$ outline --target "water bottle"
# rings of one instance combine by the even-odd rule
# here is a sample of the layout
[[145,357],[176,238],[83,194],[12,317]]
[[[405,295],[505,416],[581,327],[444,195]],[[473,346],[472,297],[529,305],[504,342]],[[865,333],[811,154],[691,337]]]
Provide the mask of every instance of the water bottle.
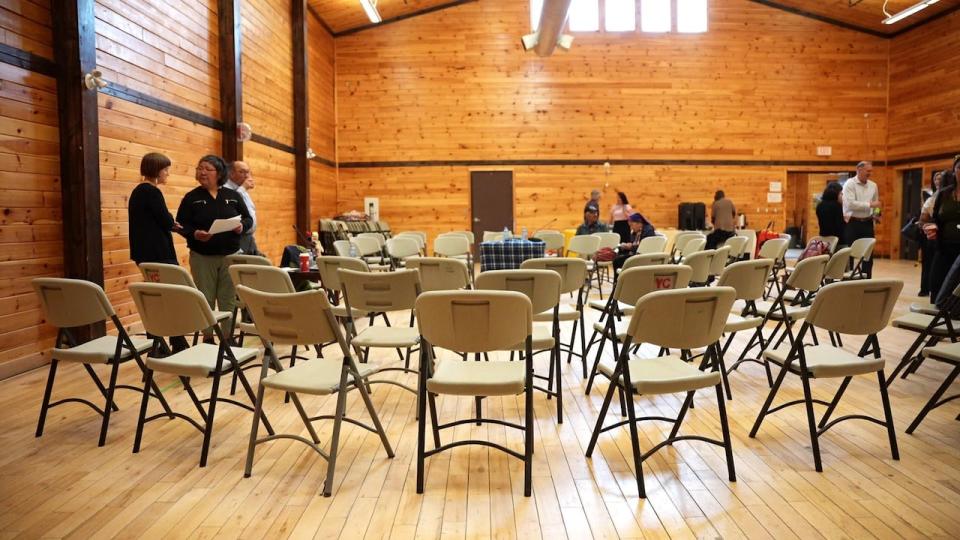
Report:
[[503,240],[505,241],[509,239],[510,239],[511,235],[509,228],[505,225],[503,232]]
[[527,241],[528,239],[528,232],[526,227],[523,227],[522,229],[521,238],[523,241]]
[[350,257],[355,258],[359,258],[359,252],[356,245],[355,244],[351,242],[350,244],[349,253]]

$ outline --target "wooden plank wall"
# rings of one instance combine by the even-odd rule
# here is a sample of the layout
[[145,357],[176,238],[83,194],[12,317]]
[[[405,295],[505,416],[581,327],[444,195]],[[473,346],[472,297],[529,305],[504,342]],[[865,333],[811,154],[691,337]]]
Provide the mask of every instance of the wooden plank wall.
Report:
[[[54,78],[6,64],[0,64],[0,237],[0,379],[45,363],[50,359],[47,350],[53,345],[54,333],[45,323],[29,282],[34,277],[63,275],[62,222],[56,82]],[[53,58],[50,5],[46,0],[4,3],[0,7],[0,42],[48,58]]]
[[[766,204],[767,182],[786,179],[787,165],[768,166],[768,161],[815,162],[816,145],[832,145],[834,161],[883,160],[886,130],[887,41],[741,0],[710,1],[710,30],[705,34],[577,34],[573,48],[544,60],[520,50],[519,35],[530,27],[526,2],[491,0],[468,4],[336,39],[340,211],[359,208],[362,194],[381,196],[382,215],[392,224],[422,228],[432,233],[468,227],[468,175],[465,168],[434,167],[396,168],[354,168],[351,163],[414,160],[630,159],[758,161],[751,166],[683,165],[614,166],[609,183],[623,188],[659,224],[676,225],[676,201],[709,201],[715,188],[725,188],[746,211],[749,223],[783,222],[783,206]],[[589,167],[515,167],[517,223],[537,225],[540,215],[561,214],[564,227],[575,225],[589,189],[604,180],[600,165]],[[412,186],[430,195],[410,197]]]
[[[254,133],[291,147],[293,143],[293,120],[292,29],[290,23],[290,0],[244,0],[241,10],[243,39],[242,69],[243,73],[243,109],[244,121],[250,124]],[[256,188],[251,194],[257,209],[259,223],[265,225],[257,230],[256,237],[259,249],[272,259],[279,261],[283,247],[294,242],[293,226],[295,222],[294,191],[294,158],[293,154],[256,142],[245,143],[244,156],[256,179]]]
[[[138,0],[98,0],[95,7],[97,42],[97,60],[106,80],[181,106],[210,117],[219,117],[219,86],[217,74],[217,47],[216,2],[191,2],[184,0],[165,0],[161,3]],[[127,290],[128,283],[140,280],[139,272],[129,257],[127,204],[129,195],[140,179],[139,165],[143,154],[154,151],[166,154],[174,162],[167,187],[163,188],[170,211],[175,214],[183,194],[195,187],[194,170],[198,158],[205,154],[219,154],[220,132],[128,101],[101,94],[99,98],[101,179],[105,291],[126,325],[139,319]],[[181,236],[174,235],[181,263],[186,265],[187,246]]]
[[[310,138],[309,145],[320,159],[330,162],[336,162],[335,85],[334,38],[320,23],[315,16],[308,12],[308,70],[310,130]],[[337,201],[336,167],[318,160],[313,160],[310,165],[311,185],[311,226],[316,229],[319,219],[332,217],[336,213]]]

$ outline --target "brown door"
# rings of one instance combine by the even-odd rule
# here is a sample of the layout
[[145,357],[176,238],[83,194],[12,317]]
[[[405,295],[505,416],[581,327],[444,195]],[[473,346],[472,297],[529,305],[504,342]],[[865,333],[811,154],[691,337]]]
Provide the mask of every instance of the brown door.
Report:
[[512,183],[513,175],[512,171],[471,171],[471,196],[472,228],[477,244],[482,241],[484,231],[501,231],[507,226],[512,232],[514,228],[513,217],[513,194]]

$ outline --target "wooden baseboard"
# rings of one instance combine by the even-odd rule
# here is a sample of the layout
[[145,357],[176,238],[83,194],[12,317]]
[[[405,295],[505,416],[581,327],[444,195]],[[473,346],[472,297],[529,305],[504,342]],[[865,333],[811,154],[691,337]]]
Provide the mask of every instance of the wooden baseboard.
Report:
[[50,362],[49,350],[5,362],[0,365],[0,380],[2,380],[21,374],[46,365]]

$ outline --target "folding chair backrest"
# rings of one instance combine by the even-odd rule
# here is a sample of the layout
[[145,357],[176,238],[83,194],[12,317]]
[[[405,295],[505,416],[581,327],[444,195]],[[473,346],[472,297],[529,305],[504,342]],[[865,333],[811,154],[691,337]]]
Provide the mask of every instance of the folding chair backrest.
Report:
[[668,264],[670,261],[670,254],[663,252],[656,252],[654,253],[638,254],[630,257],[625,261],[621,271],[636,267],[644,266]]
[[877,333],[887,326],[892,312],[903,286],[903,281],[891,279],[871,279],[838,282],[825,286],[819,290],[814,300],[806,321],[814,326],[838,333],[854,335],[867,335]]
[[852,248],[841,248],[831,256],[824,270],[824,277],[831,280],[838,281],[843,278],[851,259]]
[[417,320],[420,333],[429,343],[452,351],[469,353],[502,350],[511,350],[532,334],[532,304],[525,294],[512,291],[436,291],[423,293],[416,301]]
[[130,284],[129,290],[137,307],[145,331],[150,334],[163,337],[186,335],[201,331],[216,324],[216,320],[203,294],[195,288],[179,285],[143,282]]
[[255,265],[267,266],[272,267],[272,263],[268,258],[256,255],[242,254],[233,254],[225,257],[225,261],[228,266],[231,266],[236,264]]
[[706,243],[706,239],[701,235],[692,236],[686,237],[682,247],[679,248],[679,252],[681,256],[686,257],[698,252],[704,250]]
[[475,278],[476,290],[489,290],[512,291],[523,293],[530,299],[533,311],[538,314],[554,308],[560,302],[561,278],[559,274],[551,270],[533,270],[500,270],[483,272]]
[[851,252],[850,254],[854,265],[858,264],[862,260],[870,260],[876,240],[875,238],[861,238],[854,241],[850,246]]
[[699,237],[703,234],[696,231],[680,231],[674,236],[672,250],[677,251],[681,250],[688,240],[693,237]]
[[343,338],[331,311],[325,292],[320,289],[296,293],[275,293],[257,290],[238,284],[237,289],[238,295],[247,308],[257,329],[258,335],[276,345],[311,345],[337,341],[343,344]]
[[320,256],[317,260],[317,267],[324,287],[331,291],[340,291],[341,285],[338,270],[342,268],[362,272],[369,272],[369,268],[365,261],[356,258],[346,257]]
[[728,238],[724,245],[731,247],[729,256],[738,259],[743,255],[749,242],[749,238],[745,236],[735,236]]
[[417,270],[410,269],[391,272],[378,273],[341,269],[338,272],[340,280],[340,285],[346,302],[349,308],[372,312],[383,312],[413,309],[417,297],[420,293],[419,274]]
[[261,292],[279,293],[292,293],[296,291],[288,272],[280,268],[255,264],[233,264],[228,269],[231,279],[235,286],[242,285]]
[[350,242],[347,240],[337,240],[333,242],[335,252],[338,257],[350,257]]
[[395,259],[404,259],[415,256],[419,254],[419,246],[416,240],[412,237],[395,237],[386,241],[386,249],[389,256]]
[[385,239],[383,235],[379,233],[375,232],[367,232],[357,235],[358,238],[362,237],[366,238],[370,238],[377,242],[379,247],[382,248],[385,243]]
[[458,235],[442,235],[435,238],[433,246],[433,251],[435,256],[446,256],[450,257],[454,256],[467,255],[470,251],[470,242],[465,236],[457,234]]
[[[715,250],[704,250],[691,253],[685,256],[683,260],[683,264],[688,266],[692,269],[691,282],[696,283],[705,283],[708,281],[712,265],[716,252]],[[687,243],[688,246],[697,239],[693,241]]]
[[554,251],[558,251],[563,249],[565,244],[565,238],[563,234],[557,231],[538,231],[533,237],[543,240],[545,244],[545,250]]
[[568,293],[580,290],[584,285],[588,272],[586,263],[583,259],[567,257],[546,257],[544,258],[538,258],[528,259],[522,262],[520,268],[522,270],[551,270],[559,274],[561,278],[560,294]]
[[712,259],[709,275],[714,276],[720,275],[723,271],[729,259],[731,247],[727,245],[723,245],[715,250],[714,256]]
[[809,292],[815,291],[820,287],[830,255],[820,255],[802,260],[798,262],[794,270],[789,276],[786,283],[788,287]]
[[463,235],[467,237],[471,245],[475,242],[475,236],[473,232],[471,231],[450,231],[452,232],[446,234],[459,234]]
[[196,288],[196,285],[189,271],[185,268],[178,265],[159,263],[146,262],[138,264],[145,281],[150,282],[183,285]]
[[570,252],[574,252],[582,258],[591,258],[600,247],[600,238],[592,235],[579,235],[571,238],[567,247]]
[[621,271],[612,296],[617,301],[630,305],[635,305],[640,298],[651,292],[658,290],[684,288],[688,286],[692,272],[690,266],[682,265],[667,264],[660,265],[636,267]]
[[425,246],[425,242],[423,238],[419,234],[412,232],[403,232],[395,235],[394,234],[394,238],[408,238],[413,239],[421,251]]
[[73,328],[111,319],[115,313],[103,290],[99,285],[85,280],[61,278],[34,278],[31,283],[40,300],[42,312],[47,322],[58,328]]
[[782,262],[789,246],[789,240],[778,238],[766,240],[760,247],[758,258],[765,258],[774,260],[776,262]]
[[351,241],[357,248],[361,256],[366,256],[379,254],[381,247],[379,243],[375,238],[358,236],[352,239]]
[[767,280],[772,270],[774,263],[772,259],[757,259],[759,260],[736,262],[726,267],[718,280],[718,286],[725,286],[735,288],[737,300],[756,300],[763,297],[766,287]]
[[603,232],[599,233],[593,233],[593,235],[600,239],[599,245],[599,249],[607,248],[614,249],[621,243],[621,239],[619,233],[607,232]]
[[667,243],[667,238],[659,235],[654,235],[642,239],[639,244],[637,250],[638,255],[661,253],[665,252]]
[[420,274],[420,284],[422,292],[433,291],[444,291],[464,289],[469,285],[469,271],[467,265],[463,260],[440,257],[412,257],[406,260],[406,269],[418,270]]
[[808,242],[808,246],[815,241],[820,241],[827,245],[831,254],[836,250],[836,247],[839,241],[838,237],[834,236],[813,236]]
[[652,292],[638,300],[627,331],[636,343],[646,343],[673,349],[694,349],[708,346],[718,341],[722,333],[737,293],[732,287],[705,287],[699,288]]
[[482,242],[495,242],[503,240],[503,233],[495,231],[484,231],[483,233]]

